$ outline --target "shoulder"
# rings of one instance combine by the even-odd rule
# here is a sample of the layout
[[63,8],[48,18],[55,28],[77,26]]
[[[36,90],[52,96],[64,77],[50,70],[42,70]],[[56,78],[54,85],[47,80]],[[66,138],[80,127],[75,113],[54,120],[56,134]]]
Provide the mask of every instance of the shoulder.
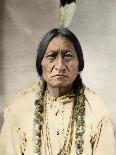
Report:
[[86,101],[86,105],[90,110],[94,117],[95,116],[97,118],[102,118],[100,117],[105,118],[103,117],[107,118],[105,117],[110,117],[110,115],[111,115],[107,105],[103,98],[99,95],[97,94],[93,91],[88,88],[85,88],[85,92],[83,93],[85,93]]
[[[99,96],[99,95],[87,88],[85,88],[85,94],[86,100],[85,104],[86,108],[86,112],[85,116],[86,122],[87,124],[88,122],[91,127],[91,135],[94,141],[98,136],[98,140],[99,139],[100,133],[104,126],[104,129],[107,129],[108,126],[109,130],[112,130],[112,120],[111,122],[112,117],[110,116],[112,116],[106,103],[103,98]],[[109,127],[110,125],[110,129]],[[104,131],[105,133],[105,130]]]
[[19,118],[21,114],[22,118],[27,113],[31,111],[32,111],[33,107],[34,107],[34,103],[36,96],[37,86],[38,88],[37,84],[38,83],[34,84],[30,87],[30,88],[19,91],[16,95],[8,104],[5,108],[4,111],[4,118],[7,119],[12,119],[12,117],[18,117],[19,115]]

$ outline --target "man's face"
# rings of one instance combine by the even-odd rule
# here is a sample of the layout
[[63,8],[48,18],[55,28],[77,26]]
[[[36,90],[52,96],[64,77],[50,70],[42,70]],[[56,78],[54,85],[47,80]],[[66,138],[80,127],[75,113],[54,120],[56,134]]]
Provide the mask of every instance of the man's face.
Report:
[[48,85],[55,88],[62,87],[66,87],[72,85],[77,76],[78,72],[78,69],[79,63],[75,49],[73,44],[70,40],[66,38],[61,36],[56,36],[58,37],[53,38],[49,44],[45,53],[41,64],[42,66],[42,76]]

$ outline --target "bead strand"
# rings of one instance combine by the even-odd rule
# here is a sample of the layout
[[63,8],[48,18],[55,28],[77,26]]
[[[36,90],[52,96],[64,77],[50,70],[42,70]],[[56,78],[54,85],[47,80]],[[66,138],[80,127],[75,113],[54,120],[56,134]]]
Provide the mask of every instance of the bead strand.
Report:
[[43,93],[45,89],[44,81],[42,81],[39,83],[38,84],[40,88],[39,93],[37,95],[38,97],[35,101],[35,108],[34,115],[33,130],[33,138],[34,146],[33,150],[34,148],[34,153],[38,153],[38,155],[40,155],[41,141],[41,135],[43,120],[43,95],[44,95]]

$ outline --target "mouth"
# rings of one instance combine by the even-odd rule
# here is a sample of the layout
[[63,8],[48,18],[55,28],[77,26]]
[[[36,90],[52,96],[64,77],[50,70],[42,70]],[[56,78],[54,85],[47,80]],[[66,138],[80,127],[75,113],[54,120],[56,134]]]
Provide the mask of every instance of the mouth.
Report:
[[64,75],[60,75],[58,74],[51,77],[67,77],[68,79],[68,76]]

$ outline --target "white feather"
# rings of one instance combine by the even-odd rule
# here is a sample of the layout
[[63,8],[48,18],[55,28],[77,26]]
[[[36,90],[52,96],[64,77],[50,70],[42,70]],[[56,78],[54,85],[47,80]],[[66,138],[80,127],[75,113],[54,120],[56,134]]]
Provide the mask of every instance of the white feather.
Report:
[[73,2],[69,4],[67,4],[63,7],[64,6],[61,6],[60,11],[60,26],[65,28],[69,27],[70,24],[72,20],[74,13],[76,9],[76,4],[77,3]]

